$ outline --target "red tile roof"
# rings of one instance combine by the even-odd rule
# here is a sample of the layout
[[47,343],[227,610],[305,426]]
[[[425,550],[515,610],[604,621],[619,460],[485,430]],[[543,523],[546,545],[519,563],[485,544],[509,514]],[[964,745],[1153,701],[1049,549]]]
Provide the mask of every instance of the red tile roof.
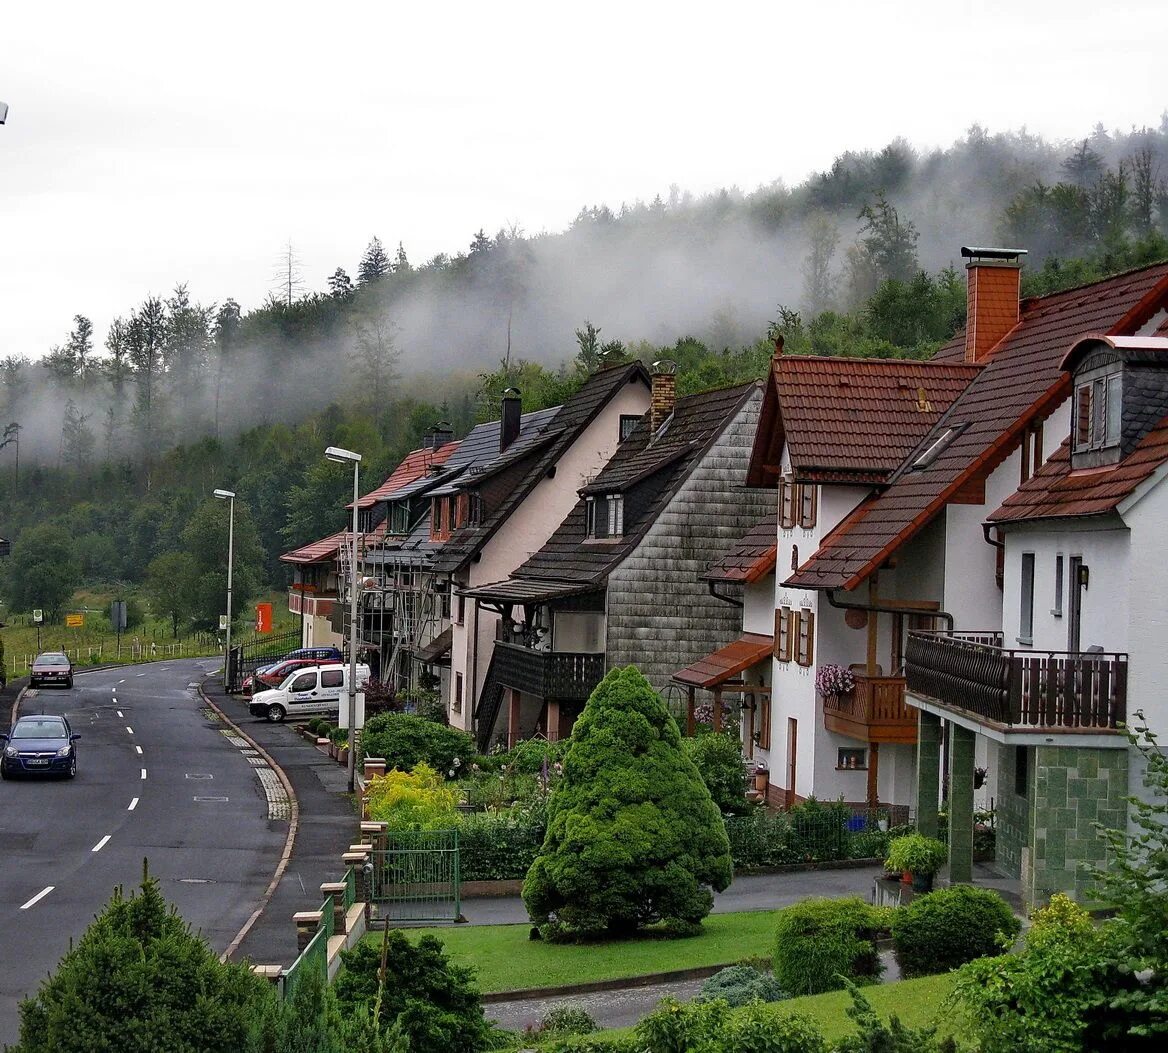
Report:
[[[423,448],[412,450],[388,478],[377,488],[361,497],[358,504],[361,509],[369,508],[408,484],[428,474],[431,468],[442,465],[459,446],[459,442],[455,441],[445,444],[436,450]],[[352,501],[345,507],[352,509]]]
[[702,577],[707,580],[728,582],[751,583],[759,580],[775,568],[777,552],[777,513],[771,513],[760,521],[727,551]]
[[1118,464],[1089,469],[1071,470],[1069,437],[1040,470],[988,517],[992,522],[1005,523],[1042,519],[1092,516],[1111,512],[1168,460],[1168,417],[1165,417],[1139,442],[1128,456]]
[[871,359],[785,355],[772,360],[773,395],[779,409],[773,424],[783,434],[796,480],[879,483],[885,481],[979,372],[981,366],[896,359]]
[[[794,587],[853,589],[937,515],[962,488],[982,480],[1018,446],[1024,427],[1049,415],[1069,394],[1069,379],[1058,369],[1064,354],[1078,337],[1089,332],[1134,333],[1168,301],[1168,264],[1157,264],[1073,290],[1023,302],[1020,322],[995,348],[984,367],[917,449],[927,449],[948,427],[965,423],[965,429],[923,470],[913,469],[914,450],[885,491],[863,503],[824,539],[816,553],[786,582]],[[944,350],[944,360],[951,361],[956,338]]]
[[671,679],[680,684],[705,689],[709,689],[720,685],[745,670],[771,656],[774,645],[773,636],[747,633],[730,644],[715,651],[672,675]]
[[340,544],[348,535],[348,531],[341,531],[326,538],[307,544],[282,555],[278,558],[283,562],[307,564],[332,561],[336,556]]

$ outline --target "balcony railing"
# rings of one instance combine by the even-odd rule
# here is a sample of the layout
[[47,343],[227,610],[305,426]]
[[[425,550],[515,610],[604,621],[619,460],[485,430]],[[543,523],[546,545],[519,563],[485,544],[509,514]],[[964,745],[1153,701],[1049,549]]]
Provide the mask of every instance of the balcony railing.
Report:
[[1045,729],[1113,732],[1126,718],[1128,655],[1123,653],[1089,652],[1061,652],[1003,648],[1001,633],[946,633],[912,632],[906,648],[907,689],[991,723],[1016,729]]
[[855,674],[856,688],[847,695],[829,696],[823,700],[825,729],[864,741],[914,744],[917,740],[917,710],[905,703],[905,677],[872,676]]
[[520,645],[497,641],[493,660],[494,674],[500,684],[541,698],[562,701],[585,701],[605,674],[605,655],[601,654],[534,650]]
[[294,614],[303,614],[307,616],[327,617],[333,609],[337,601],[336,594],[307,593],[297,589],[291,589],[288,596],[288,610]]

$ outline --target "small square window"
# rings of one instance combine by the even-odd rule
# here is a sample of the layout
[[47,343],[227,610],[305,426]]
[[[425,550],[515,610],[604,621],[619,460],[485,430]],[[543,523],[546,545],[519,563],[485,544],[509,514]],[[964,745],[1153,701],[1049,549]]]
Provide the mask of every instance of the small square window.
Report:
[[641,419],[639,415],[631,415],[621,414],[619,420],[619,441],[622,442],[628,438],[636,428]]
[[867,750],[863,748],[838,748],[837,753],[837,770],[863,770],[867,768]]

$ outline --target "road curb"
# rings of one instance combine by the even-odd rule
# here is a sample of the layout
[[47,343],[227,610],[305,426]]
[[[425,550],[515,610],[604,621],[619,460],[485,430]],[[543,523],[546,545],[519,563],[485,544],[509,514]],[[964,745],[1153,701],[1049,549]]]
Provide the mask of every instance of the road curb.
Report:
[[10,717],[10,726],[17,722],[20,704],[26,691],[28,690],[28,686],[26,685],[18,691],[11,708]]
[[282,854],[269,884],[262,895],[259,904],[220,957],[225,963],[237,950],[271,901],[289,864],[299,827],[299,803],[289,778],[272,756],[255,740],[238,726],[217,703],[212,700],[204,690],[203,684],[214,673],[207,673],[199,684],[198,691],[201,698],[239,737],[248,742],[276,773],[284,788],[290,803],[290,813],[289,828]]
[[657,973],[568,985],[494,992],[481,995],[481,1002],[487,1005],[571,995],[635,989],[665,983],[705,979],[735,963],[725,963]]

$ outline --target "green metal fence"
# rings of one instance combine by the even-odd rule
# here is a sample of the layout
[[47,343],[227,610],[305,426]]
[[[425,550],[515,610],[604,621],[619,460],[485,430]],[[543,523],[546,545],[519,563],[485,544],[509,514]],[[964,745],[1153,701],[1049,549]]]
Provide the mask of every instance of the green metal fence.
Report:
[[315,935],[295,961],[285,972],[282,979],[281,988],[282,997],[286,1001],[293,999],[297,984],[306,976],[315,971],[327,985],[328,967],[328,944],[329,934],[327,929],[332,923],[331,909],[323,920],[322,924]]
[[391,924],[416,924],[458,921],[461,912],[460,890],[459,839],[457,830],[438,831],[398,831],[387,834],[386,849],[373,852],[371,899],[379,919]]

